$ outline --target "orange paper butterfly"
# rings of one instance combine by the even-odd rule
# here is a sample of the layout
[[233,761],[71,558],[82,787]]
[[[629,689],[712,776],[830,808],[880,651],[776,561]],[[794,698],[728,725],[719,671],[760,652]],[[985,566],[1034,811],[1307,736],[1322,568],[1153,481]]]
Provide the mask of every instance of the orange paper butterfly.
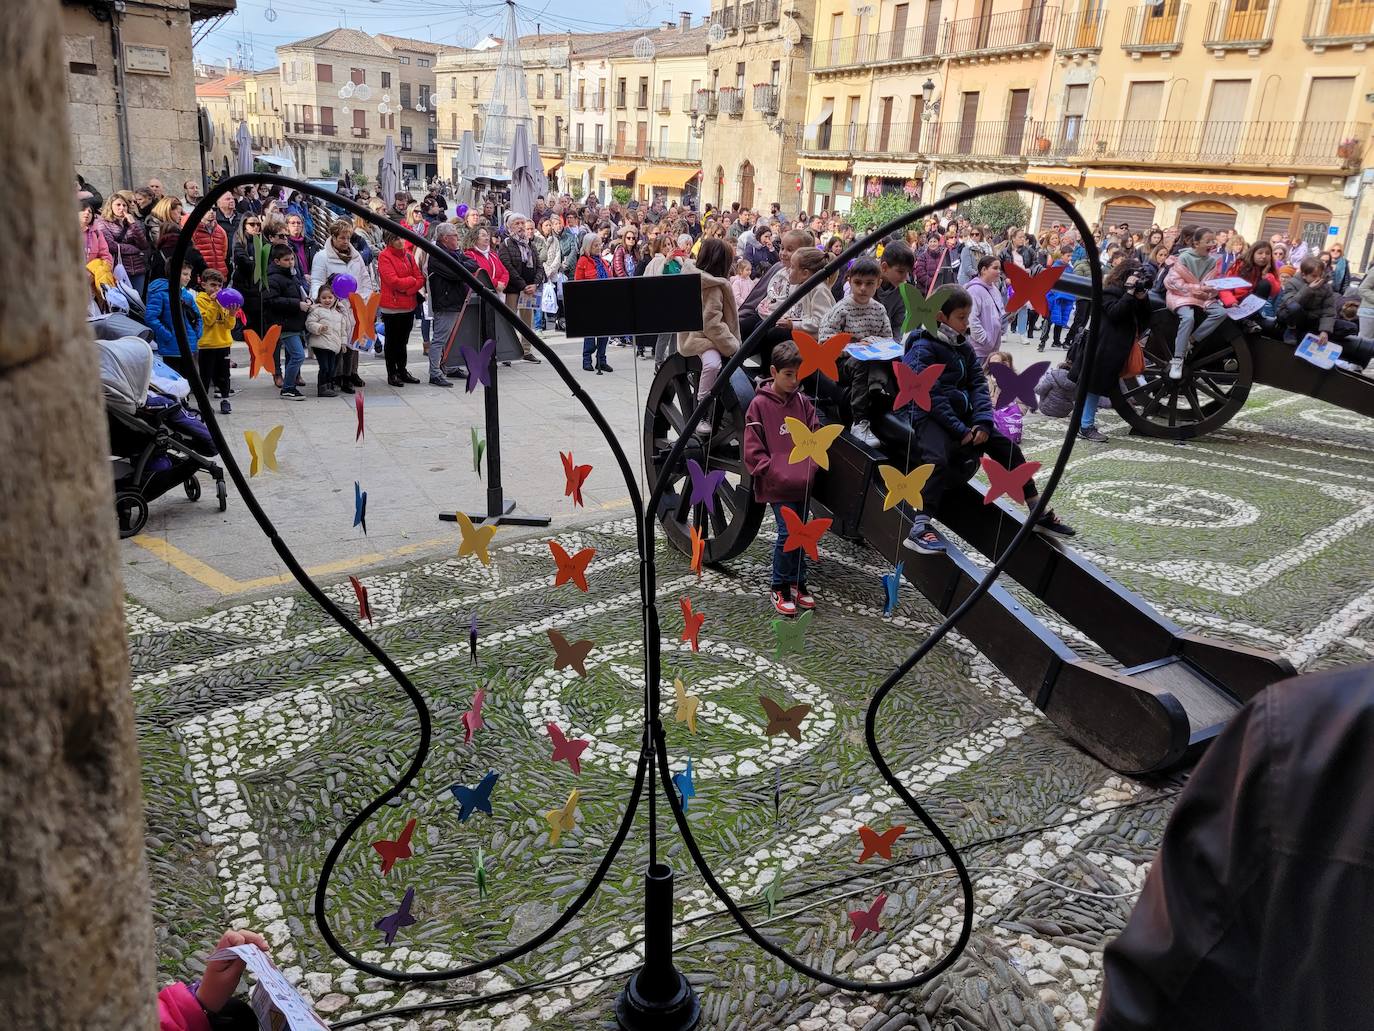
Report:
[[784,553],[802,548],[813,561],[818,561],[818,539],[832,526],[832,520],[828,518],[817,518],[804,522],[798,514],[789,507],[783,506],[781,510],[787,533],[787,539],[783,546]]
[[251,329],[244,329],[244,336],[250,350],[250,378],[255,378],[261,370],[265,369],[272,375],[276,374],[275,357],[275,349],[281,333],[281,325],[273,325],[267,331],[265,336],[261,337]]
[[699,651],[699,635],[705,616],[701,613],[694,613],[689,598],[681,598],[680,603],[684,620],[684,629],[680,640],[690,643],[693,652]]
[[587,566],[596,553],[594,548],[583,548],[571,557],[563,547],[554,540],[548,540],[548,545],[558,566],[554,586],[559,586],[565,583],[571,582],[584,593],[589,590],[586,574]]
[[801,354],[802,362],[797,374],[798,379],[804,379],[813,372],[819,372],[837,383],[839,379],[837,359],[851,340],[850,334],[844,333],[837,334],[820,343],[811,335],[801,330],[793,330],[792,336]]
[[365,350],[375,339],[375,326],[381,298],[380,292],[375,293],[365,300],[356,292],[349,295],[349,302],[355,317],[355,324],[351,340]]
[[702,564],[704,553],[705,539],[696,527],[692,526],[690,531],[692,555],[691,560],[691,569],[700,577],[702,570]]

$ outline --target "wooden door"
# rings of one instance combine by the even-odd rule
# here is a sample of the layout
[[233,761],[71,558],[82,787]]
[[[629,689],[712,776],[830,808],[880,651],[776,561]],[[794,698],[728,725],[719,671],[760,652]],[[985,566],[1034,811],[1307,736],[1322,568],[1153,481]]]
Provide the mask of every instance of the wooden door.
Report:
[[922,116],[924,112],[924,96],[914,94],[911,98],[911,120],[908,144],[908,150],[914,154],[919,152],[921,144],[922,130]]
[[1355,36],[1369,34],[1374,31],[1374,0],[1332,0],[1327,19],[1324,36]]
[[974,32],[971,49],[982,49],[987,46],[990,33],[991,5],[990,0],[977,0],[974,17],[975,19]]
[[627,132],[627,123],[623,121],[618,121],[617,124],[615,140],[615,153],[619,155],[625,152]]
[[1102,17],[1102,11],[1096,0],[1091,1],[1080,8],[1076,16],[1077,22],[1074,31],[1075,35],[1074,46],[1079,49],[1092,49],[1100,46],[1098,31],[1099,22]]
[[1010,90],[1008,117],[1002,151],[1004,155],[1019,155],[1023,148],[1030,92],[1028,89]]
[[740,167],[740,201],[742,208],[752,209],[754,204],[754,168],[750,162],[746,160]]
[[942,0],[927,0],[925,20],[921,51],[922,56],[935,54],[939,47],[941,23],[941,16]]
[[1205,160],[1229,163],[1235,155],[1245,127],[1244,121],[1250,82],[1246,80],[1217,80],[1213,82],[1203,134],[1200,156]]
[[1262,38],[1269,7],[1269,0],[1232,0],[1227,10],[1224,37],[1228,41],[1241,41],[1254,40]]
[[635,157],[644,158],[647,154],[649,123],[645,121],[637,122],[637,135]]
[[1354,77],[1335,77],[1319,76],[1311,80],[1302,126],[1299,133],[1294,158],[1299,163],[1325,163],[1333,161],[1346,129],[1345,121],[1348,116],[1356,81]]
[[964,92],[962,96],[962,106],[959,130],[958,153],[963,154],[971,153],[975,137],[977,113],[980,94],[976,92]]
[[881,101],[881,111],[877,150],[884,153],[888,150],[890,137],[894,97],[883,97]]
[[1167,0],[1162,4],[1147,8],[1140,42],[1147,45],[1160,45],[1172,42],[1175,37],[1175,29],[1178,19],[1181,0]]
[[904,3],[894,6],[893,18],[888,53],[889,59],[898,59],[905,56],[905,39],[906,35],[909,5]]

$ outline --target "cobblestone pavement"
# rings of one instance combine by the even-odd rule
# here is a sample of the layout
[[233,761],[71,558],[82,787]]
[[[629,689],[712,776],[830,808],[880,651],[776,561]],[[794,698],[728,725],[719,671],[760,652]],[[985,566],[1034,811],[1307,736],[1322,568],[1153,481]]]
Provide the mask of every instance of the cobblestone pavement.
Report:
[[[394,682],[300,592],[282,593],[175,621],[130,601],[129,620],[163,979],[198,976],[203,955],[224,925],[250,925],[268,936],[279,960],[328,1018],[539,983],[501,1002],[370,1025],[380,1027],[517,1029],[606,1023],[614,994],[638,959],[642,870],[647,860],[646,807],[599,892],[567,929],[532,955],[452,984],[412,988],[360,975],[329,955],[312,921],[313,893],[322,856],[348,817],[386,788],[415,750],[417,718]],[[434,746],[419,780],[345,849],[328,908],[336,934],[370,960],[408,969],[436,969],[481,958],[533,936],[561,912],[595,869],[623,814],[636,758],[641,644],[632,523],[604,516],[555,535],[567,550],[595,547],[587,594],[554,583],[546,535],[498,531],[491,567],[454,556],[365,575],[378,638],[427,695],[434,714]],[[935,613],[908,588],[894,617],[882,617],[877,554],[830,536],[811,580],[820,602],[802,654],[777,655],[764,597],[769,538],[727,567],[693,576],[681,556],[659,548],[667,734],[675,773],[692,761],[696,789],[688,818],[717,877],[773,939],[818,968],[868,980],[906,977],[937,959],[958,934],[958,894],[942,863],[916,858],[936,847],[876,776],[862,743],[863,708],[875,685],[921,640]],[[818,988],[748,943],[704,886],[662,808],[662,852],[677,871],[678,962],[701,992],[705,1028],[1086,1029],[1100,994],[1102,947],[1124,926],[1181,780],[1126,781],[1068,744],[980,655],[955,635],[918,666],[884,705],[879,734],[888,762],[964,850],[976,884],[975,935],[962,960],[929,990],[885,996]],[[1107,415],[1108,445],[1078,447],[1056,508],[1079,528],[1082,549],[1185,627],[1283,652],[1303,669],[1367,660],[1374,652],[1373,423],[1309,400],[1262,387],[1228,429],[1189,446],[1131,438]],[[759,696],[812,705],[798,741],[765,735]],[[594,641],[585,679],[554,669],[546,629]],[[475,785],[489,769],[499,772],[491,809],[462,823],[449,784]],[[907,825],[891,856],[859,863],[858,825]],[[394,837],[414,817],[414,854],[383,878],[370,841]],[[547,722],[590,741],[578,774],[552,759]],[[373,924],[394,910],[407,887],[415,888],[414,923],[388,948]],[[1026,447],[1032,460],[1052,461],[1063,423],[1031,419]],[[544,812],[562,806],[574,787],[581,792],[576,828],[552,844]],[[867,907],[884,891],[881,931],[852,942],[848,911]],[[679,643],[681,596],[707,615],[698,653]],[[674,718],[673,678],[701,700],[695,733]],[[485,689],[484,728],[465,744],[461,717],[477,689]],[[345,578],[326,589],[349,611],[354,595]],[[477,664],[467,658],[471,615],[481,630]],[[778,908],[768,917],[762,893],[777,879]],[[477,850],[485,857],[487,897],[478,897]]]

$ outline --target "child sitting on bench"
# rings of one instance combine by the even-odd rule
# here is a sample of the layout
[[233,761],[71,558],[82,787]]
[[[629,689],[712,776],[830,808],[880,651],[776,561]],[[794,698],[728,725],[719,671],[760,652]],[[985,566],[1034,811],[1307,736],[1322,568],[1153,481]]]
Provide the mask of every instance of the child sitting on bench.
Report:
[[[914,514],[913,525],[903,546],[919,553],[936,554],[947,549],[944,541],[931,525],[929,513],[937,512],[948,484],[951,466],[957,469],[968,459],[986,454],[1008,469],[1015,469],[1026,461],[1019,448],[996,429],[987,378],[966,336],[973,302],[965,289],[952,287],[936,318],[940,328],[933,336],[923,327],[908,338],[903,362],[918,373],[931,365],[945,366],[930,392],[929,412],[912,403],[903,410],[910,424],[919,456],[916,464],[932,464],[934,468],[922,490],[923,509]],[[1064,536],[1072,536],[1076,532],[1048,509],[1035,528]],[[1034,505],[1038,490],[1033,480],[1027,482],[1023,491],[1028,508]]]
[[[849,295],[835,304],[821,322],[819,339],[823,341],[837,334],[848,333],[853,344],[892,338],[893,332],[886,309],[875,299],[881,280],[880,266],[873,258],[860,257],[849,268]],[[847,385],[852,418],[851,434],[870,448],[880,444],[871,427],[874,420],[883,413],[878,399],[891,376],[889,361],[877,362],[861,361],[845,353],[840,359],[840,370]]]

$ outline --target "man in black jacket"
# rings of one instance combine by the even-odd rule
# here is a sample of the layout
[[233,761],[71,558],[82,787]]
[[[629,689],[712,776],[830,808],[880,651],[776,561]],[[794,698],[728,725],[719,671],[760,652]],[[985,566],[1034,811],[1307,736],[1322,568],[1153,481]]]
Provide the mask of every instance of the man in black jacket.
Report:
[[[276,243],[270,249],[267,281],[262,293],[265,322],[281,326],[275,362],[281,381],[281,397],[292,400],[304,399],[304,395],[298,388],[299,373],[305,358],[304,338],[306,314],[312,306],[296,274],[294,251],[285,243]],[[282,352],[286,357],[285,370],[282,370]]]
[[[533,224],[522,215],[513,215],[508,222],[508,234],[498,249],[498,255],[510,276],[505,295],[506,305],[516,312],[525,325],[532,328],[534,307],[537,303],[544,277],[543,268],[532,245]],[[523,352],[523,360],[536,364],[541,360],[534,354],[532,346],[523,336],[517,336]]]
[[[452,344],[469,292],[467,284],[443,262],[431,259],[427,264],[431,305],[433,316],[433,329],[428,353],[430,384],[450,388],[452,384],[444,375],[443,361],[445,352]],[[479,270],[476,262],[464,254],[459,247],[457,226],[444,222],[436,226],[435,243],[475,276]]]

